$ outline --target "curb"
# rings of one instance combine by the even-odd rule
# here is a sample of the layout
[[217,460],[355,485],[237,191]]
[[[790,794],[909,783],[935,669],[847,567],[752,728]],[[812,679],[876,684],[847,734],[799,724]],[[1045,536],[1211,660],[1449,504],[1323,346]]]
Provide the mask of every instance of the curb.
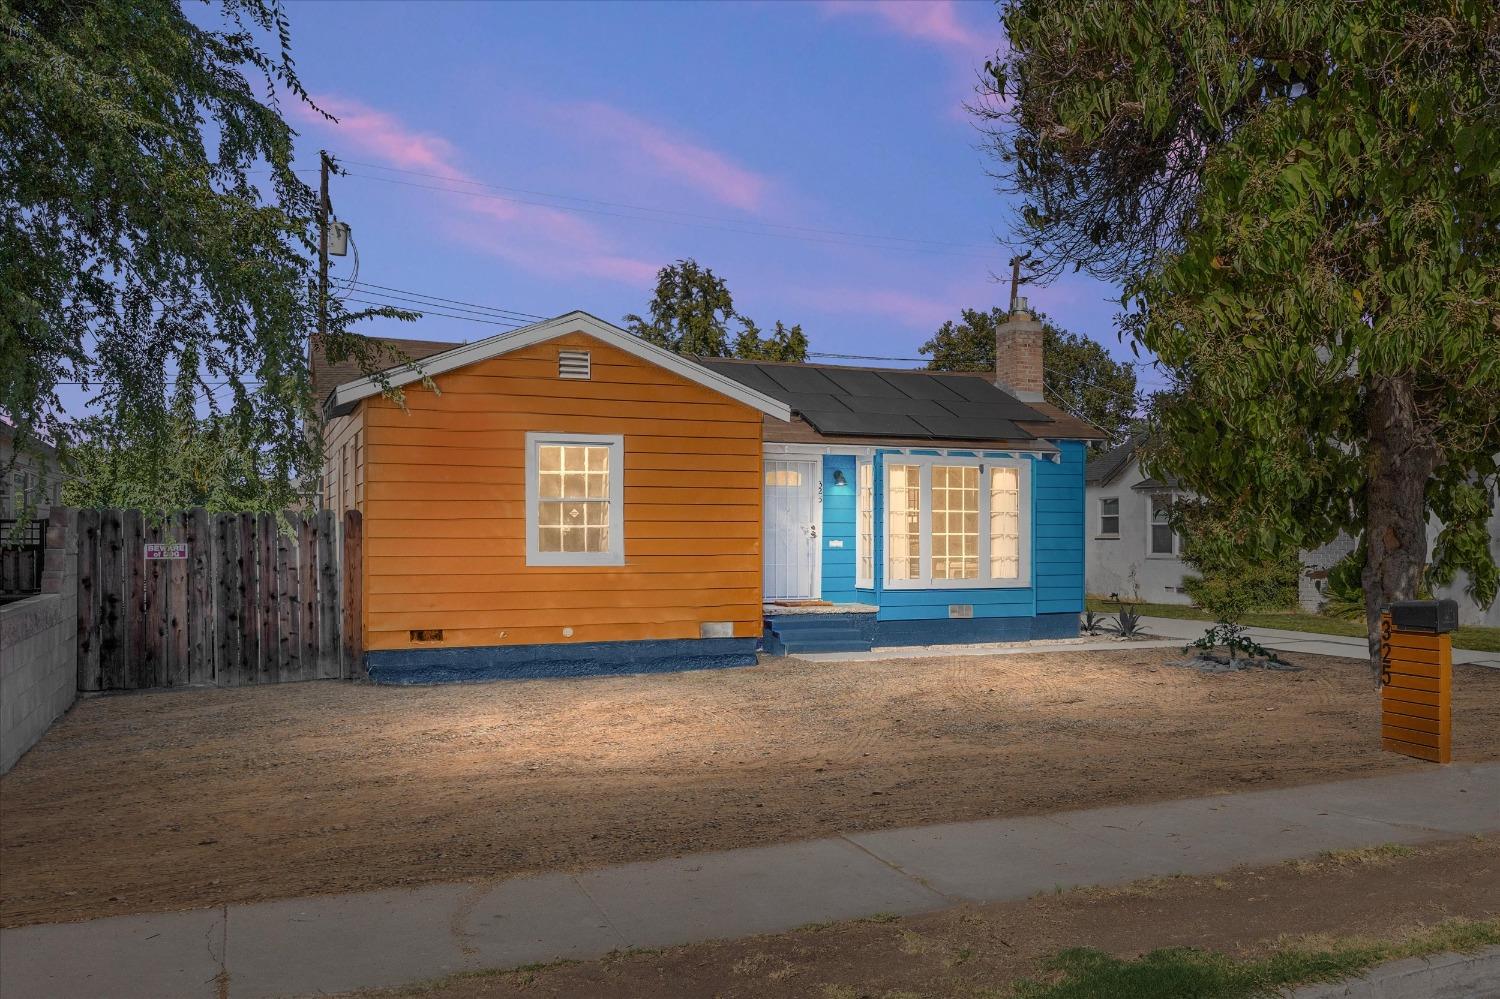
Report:
[[1473,954],[1444,953],[1427,958],[1410,958],[1378,966],[1362,976],[1337,983],[1305,986],[1286,994],[1287,999],[1471,999],[1482,996],[1500,996],[1500,947],[1491,947]]

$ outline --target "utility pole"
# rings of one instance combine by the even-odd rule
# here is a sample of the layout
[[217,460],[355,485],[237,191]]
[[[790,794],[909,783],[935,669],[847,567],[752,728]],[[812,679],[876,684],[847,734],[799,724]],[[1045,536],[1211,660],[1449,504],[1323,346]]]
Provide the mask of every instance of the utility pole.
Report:
[[330,213],[329,183],[331,160],[326,150],[320,150],[320,187],[318,217],[319,225],[319,260],[318,321],[313,340],[326,333],[329,268],[329,258],[328,245]]

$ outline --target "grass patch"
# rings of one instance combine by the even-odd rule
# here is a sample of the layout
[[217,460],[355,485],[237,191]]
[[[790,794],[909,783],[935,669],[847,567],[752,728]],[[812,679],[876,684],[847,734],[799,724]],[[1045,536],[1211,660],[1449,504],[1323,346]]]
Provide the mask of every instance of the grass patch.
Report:
[[1083,947],[1061,951],[1043,965],[1044,979],[1016,981],[1011,992],[1018,999],[1255,999],[1272,996],[1288,986],[1344,979],[1386,961],[1453,951],[1465,953],[1500,943],[1500,920],[1453,920],[1416,932],[1394,943],[1351,940],[1285,945],[1264,958],[1242,960],[1192,948],[1162,948],[1135,959],[1122,959]]
[[[1363,637],[1366,633],[1363,621],[1352,621],[1293,611],[1247,613],[1242,623],[1252,627],[1272,628],[1348,637]],[[1453,633],[1452,647],[1480,651],[1500,652],[1500,627],[1462,626]],[[1174,604],[1136,603],[1135,608],[1143,615],[1177,619],[1212,621],[1212,616],[1201,608]],[[1113,614],[1118,608],[1114,602],[1101,597],[1088,597],[1085,608],[1098,613]]]

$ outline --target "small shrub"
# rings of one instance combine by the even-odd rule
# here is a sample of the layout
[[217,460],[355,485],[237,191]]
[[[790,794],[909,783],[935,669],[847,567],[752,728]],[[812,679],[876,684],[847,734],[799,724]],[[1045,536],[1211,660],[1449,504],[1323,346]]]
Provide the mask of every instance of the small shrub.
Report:
[[1104,629],[1106,620],[1104,616],[1091,611],[1087,611],[1081,616],[1080,625],[1080,631],[1088,635],[1098,635]]
[[1138,612],[1133,604],[1129,605],[1122,604],[1109,628],[1118,637],[1124,639],[1142,637],[1145,633],[1142,623],[1142,615]]
[[1261,645],[1248,636],[1244,627],[1237,624],[1217,624],[1206,631],[1204,636],[1184,646],[1184,652],[1190,652],[1196,649],[1201,654],[1209,654],[1219,647],[1228,648],[1230,661],[1234,661],[1237,651],[1248,657],[1257,657],[1278,665],[1289,665],[1273,651]]

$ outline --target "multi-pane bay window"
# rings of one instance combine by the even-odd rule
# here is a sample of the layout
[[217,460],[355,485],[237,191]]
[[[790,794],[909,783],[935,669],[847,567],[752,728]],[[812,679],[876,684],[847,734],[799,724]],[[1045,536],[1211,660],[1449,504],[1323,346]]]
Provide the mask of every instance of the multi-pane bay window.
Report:
[[526,456],[526,524],[528,565],[623,565],[623,438],[617,435],[591,435],[527,433]]
[[874,584],[874,542],[875,534],[874,511],[874,487],[873,464],[869,460],[861,459],[857,466],[856,501],[857,522],[856,527],[856,587],[861,588],[871,588]]
[[1013,459],[975,459],[905,456],[886,460],[886,586],[893,588],[1030,586],[1030,461]]

